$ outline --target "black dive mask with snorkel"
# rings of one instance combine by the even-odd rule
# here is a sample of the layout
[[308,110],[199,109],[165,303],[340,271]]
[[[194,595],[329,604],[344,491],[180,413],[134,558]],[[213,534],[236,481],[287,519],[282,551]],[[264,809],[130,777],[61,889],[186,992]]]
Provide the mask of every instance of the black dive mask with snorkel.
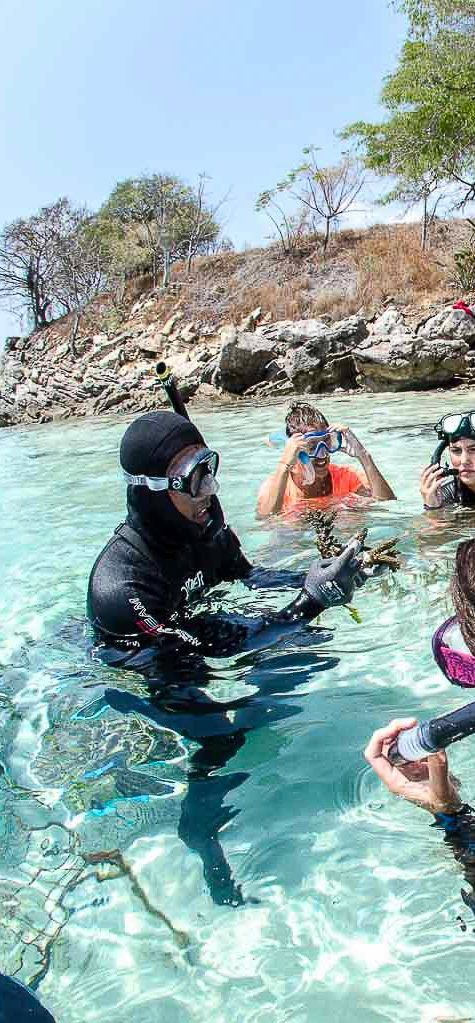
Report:
[[[475,410],[462,413],[450,413],[442,417],[434,427],[439,439],[439,443],[434,452],[431,459],[431,465],[440,464],[441,458],[443,454],[450,442],[460,438],[475,439]],[[446,476],[458,476],[458,471],[446,465],[442,467]]]
[[461,413],[450,413],[442,417],[434,428],[439,438],[439,442],[431,458],[431,465],[439,465],[443,471],[443,477],[441,483],[445,490],[448,497],[450,491],[450,501],[467,506],[475,506],[475,493],[464,485],[460,478],[458,470],[450,467],[447,462],[444,466],[440,465],[442,456],[450,443],[462,438],[475,440],[475,410]]

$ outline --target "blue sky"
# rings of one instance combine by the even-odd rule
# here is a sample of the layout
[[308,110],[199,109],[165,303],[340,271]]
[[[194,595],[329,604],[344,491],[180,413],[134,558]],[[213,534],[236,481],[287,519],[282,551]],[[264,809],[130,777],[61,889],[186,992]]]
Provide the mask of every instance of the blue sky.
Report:
[[[225,0],[142,0],[134,4],[127,0],[85,0],[79,5],[50,0],[23,0],[22,4],[4,6],[0,44],[0,224],[31,213],[62,195],[96,209],[119,180],[145,171],[172,172],[192,183],[203,170],[210,176],[212,193],[218,198],[231,188],[231,198],[225,207],[226,231],[238,247],[263,241],[269,231],[265,217],[254,212],[256,194],[277,182],[298,160],[303,146],[312,143],[321,147],[323,162],[333,162],[341,152],[336,132],[353,119],[379,117],[378,97],[382,79],[394,66],[404,35],[404,22],[384,0],[341,0],[323,3],[319,0],[244,0],[231,4]],[[0,311],[0,337],[18,330],[14,320]]]

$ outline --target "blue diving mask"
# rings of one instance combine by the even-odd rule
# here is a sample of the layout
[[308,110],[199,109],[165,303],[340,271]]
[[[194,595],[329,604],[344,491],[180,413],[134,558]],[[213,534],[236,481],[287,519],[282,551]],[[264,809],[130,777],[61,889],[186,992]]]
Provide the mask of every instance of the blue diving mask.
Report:
[[[309,444],[309,449],[304,451],[299,452],[299,459],[302,464],[309,464],[313,459],[335,453],[343,448],[343,439],[341,431],[334,431],[325,430],[321,431],[313,431],[303,434],[305,442],[315,442]],[[283,446],[289,439],[288,435],[280,431],[276,431],[269,436],[269,444]]]
[[308,451],[301,451],[298,457],[302,464],[306,464],[319,457],[323,457],[327,454],[333,454],[342,449],[342,435],[340,431],[325,431],[314,431],[304,434],[305,441],[315,442],[310,444]]

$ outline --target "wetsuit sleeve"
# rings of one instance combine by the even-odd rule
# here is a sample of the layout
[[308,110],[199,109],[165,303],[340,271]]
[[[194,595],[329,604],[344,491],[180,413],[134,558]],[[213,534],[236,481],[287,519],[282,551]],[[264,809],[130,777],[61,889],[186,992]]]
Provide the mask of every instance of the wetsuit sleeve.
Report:
[[466,905],[475,913],[475,810],[465,803],[458,812],[453,814],[440,813],[435,815],[435,823],[431,825],[444,831],[444,841],[451,846],[455,858],[463,867],[465,879],[471,887],[470,891],[461,890],[462,897]]
[[262,566],[250,566],[250,569],[246,576],[242,577],[242,581],[249,589],[283,589],[290,588],[301,589],[304,584],[306,576],[306,572],[298,572],[282,569],[282,570],[266,568]]
[[146,587],[140,587],[139,592],[128,590],[125,596],[128,605],[127,620],[122,636],[102,633],[106,648],[101,651],[101,659],[116,666],[135,663],[139,669],[144,655],[138,652],[151,649],[159,656],[180,658],[189,653],[219,657],[239,652],[260,649],[295,631],[314,618],[324,609],[304,590],[288,605],[278,612],[270,611],[255,617],[234,613],[193,612],[192,608],[186,606],[178,610],[172,610],[159,600],[159,594]]
[[270,611],[255,618],[233,613],[198,614],[189,619],[186,626],[199,641],[199,651],[210,656],[227,656],[236,653],[262,649],[299,630],[325,610],[304,589],[290,604],[277,612]]

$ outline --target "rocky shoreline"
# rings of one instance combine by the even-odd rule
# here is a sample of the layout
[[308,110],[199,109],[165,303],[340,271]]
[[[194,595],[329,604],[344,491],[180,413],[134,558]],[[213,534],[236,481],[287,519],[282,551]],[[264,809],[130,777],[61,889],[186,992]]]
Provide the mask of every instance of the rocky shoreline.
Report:
[[363,389],[372,392],[421,390],[470,384],[475,378],[475,317],[468,307],[455,309],[450,304],[425,316],[406,315],[395,305],[388,304],[382,313],[369,321],[357,315],[332,323],[329,318],[271,321],[258,308],[238,326],[229,323],[216,330],[185,321],[179,306],[163,325],[147,322],[147,300],[135,304],[127,321],[116,334],[97,333],[75,336],[70,323],[61,321],[25,338],[9,338],[0,365],[0,426],[5,427],[115,412],[132,413],[156,407],[162,399],[155,371],[156,361],[165,360],[187,399],[195,395],[201,401],[303,394],[319,394]]

